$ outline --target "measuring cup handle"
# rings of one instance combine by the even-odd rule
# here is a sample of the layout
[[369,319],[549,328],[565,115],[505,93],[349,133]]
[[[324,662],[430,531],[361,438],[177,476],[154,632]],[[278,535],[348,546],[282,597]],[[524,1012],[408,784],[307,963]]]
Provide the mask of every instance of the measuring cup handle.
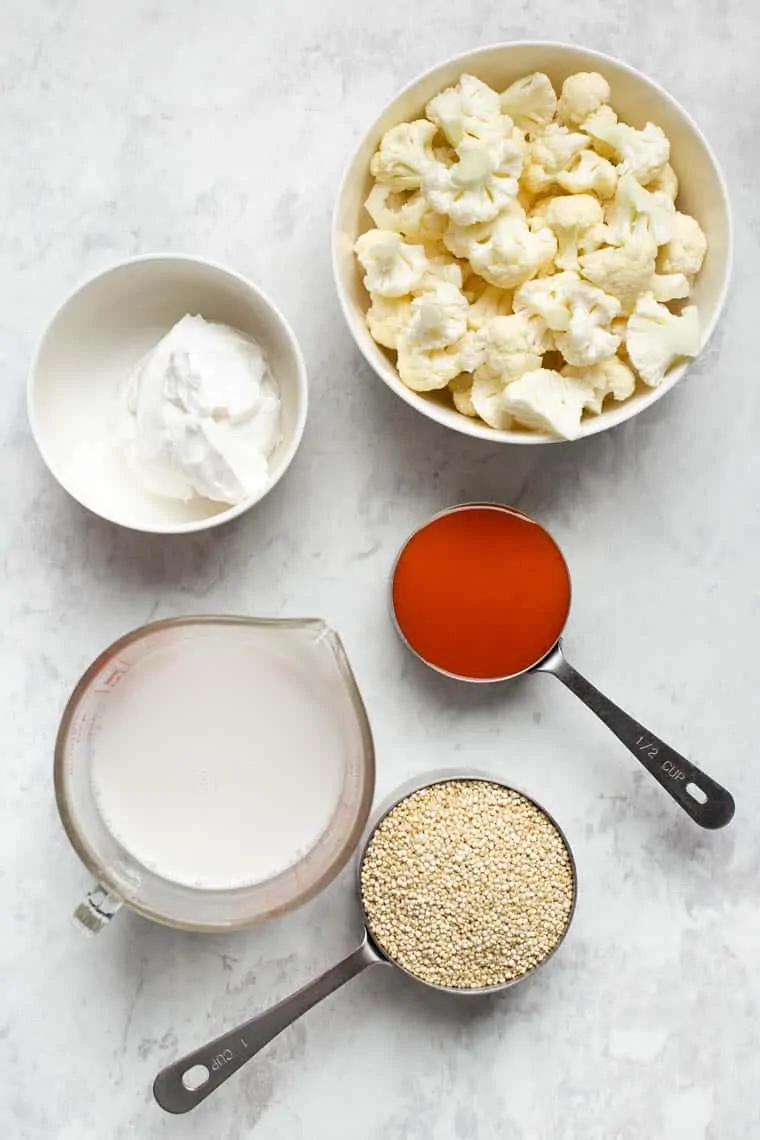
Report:
[[97,884],[77,907],[72,917],[79,929],[90,935],[97,934],[108,925],[114,916],[122,907],[123,901],[101,884]]
[[728,791],[631,717],[597,689],[570,665],[558,644],[537,669],[552,674],[585,703],[628,749],[689,816],[702,827],[710,829],[721,828],[731,822],[735,809],[734,799]]
[[315,1005],[368,967],[382,961],[365,934],[362,944],[349,956],[284,1000],[164,1068],[155,1079],[153,1089],[155,1099],[165,1111],[176,1114],[186,1113],[198,1105],[280,1033]]

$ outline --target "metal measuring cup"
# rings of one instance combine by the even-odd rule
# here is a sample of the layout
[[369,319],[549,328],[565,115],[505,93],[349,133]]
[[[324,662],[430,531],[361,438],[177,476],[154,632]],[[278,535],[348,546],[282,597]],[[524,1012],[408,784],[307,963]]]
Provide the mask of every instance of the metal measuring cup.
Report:
[[391,608],[395,627],[402,641],[417,658],[433,670],[446,676],[469,683],[492,684],[510,680],[528,673],[548,673],[558,679],[594,713],[626,747],[672,798],[696,823],[705,828],[716,829],[728,825],[736,811],[733,798],[727,790],[624,711],[581,675],[564,657],[562,637],[570,608],[569,591],[567,610],[555,644],[542,656],[518,672],[500,677],[472,677],[451,673],[425,658],[407,638],[396,613],[393,597],[393,585],[399,563],[409,543],[429,525],[446,516],[465,511],[486,509],[507,512],[525,519],[540,529],[553,544],[565,566],[569,588],[570,574],[560,548],[546,529],[525,513],[501,504],[482,502],[471,502],[452,507],[435,515],[410,535],[398,555],[391,577]]
[[[459,996],[476,996],[500,992],[536,973],[556,952],[564,940],[573,918],[577,899],[577,871],[571,848],[564,833],[550,813],[531,797],[492,774],[457,769],[419,777],[401,786],[381,805],[364,839],[357,865],[357,891],[364,927],[362,940],[354,951],[341,961],[285,999],[167,1066],[156,1077],[153,1087],[154,1097],[162,1109],[173,1114],[183,1114],[193,1109],[215,1091],[286,1028],[317,1004],[370,966],[391,965],[426,988]],[[536,808],[553,825],[564,844],[572,873],[573,895],[565,929],[551,951],[533,967],[516,977],[497,985],[480,988],[458,988],[441,986],[421,979],[393,960],[373,938],[363,902],[361,887],[361,872],[365,854],[378,826],[396,806],[414,792],[438,783],[479,780],[515,791]]]

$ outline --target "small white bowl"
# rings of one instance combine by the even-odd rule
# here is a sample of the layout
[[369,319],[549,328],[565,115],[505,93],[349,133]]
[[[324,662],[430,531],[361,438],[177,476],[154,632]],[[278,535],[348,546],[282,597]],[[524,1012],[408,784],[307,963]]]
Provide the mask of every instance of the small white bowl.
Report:
[[[28,383],[28,410],[32,433],[46,465],[64,489],[81,504],[104,519],[144,532],[185,533],[212,528],[241,515],[268,493],[287,470],[302,439],[308,404],[306,367],[294,334],[282,313],[254,284],[235,272],[199,258],[172,254],[155,254],[128,259],[86,281],[58,309],[42,337],[31,366]],[[261,491],[233,507],[200,498],[184,503],[144,492],[128,468],[113,438],[120,387],[142,356],[188,312],[235,327],[261,344],[282,394],[282,440],[270,461],[270,478]]]
[[[488,46],[453,57],[414,80],[388,105],[367,132],[347,168],[338,194],[333,221],[333,267],[339,299],[353,338],[370,366],[400,398],[427,417],[458,432],[491,442],[530,444],[559,442],[553,435],[517,429],[496,430],[457,412],[440,393],[419,394],[406,387],[400,379],[391,354],[372,341],[364,319],[369,303],[353,248],[356,238],[373,225],[363,206],[371,188],[370,159],[385,132],[398,123],[423,116],[426,103],[467,71],[500,91],[521,76],[538,70],[547,73],[558,90],[566,77],[581,70],[602,72],[612,86],[611,104],[623,120],[638,128],[650,120],[662,127],[672,143],[671,162],[680,180],[679,209],[695,216],[706,233],[710,248],[690,299],[699,307],[703,349],[716,326],[725,302],[730,276],[733,251],[731,212],[724,178],[709,144],[691,117],[664,89],[637,70],[613,58],[586,48],[556,43],[525,41]],[[657,401],[681,379],[689,366],[685,363],[671,369],[658,389],[641,388],[627,401],[582,421],[580,439],[625,422]]]

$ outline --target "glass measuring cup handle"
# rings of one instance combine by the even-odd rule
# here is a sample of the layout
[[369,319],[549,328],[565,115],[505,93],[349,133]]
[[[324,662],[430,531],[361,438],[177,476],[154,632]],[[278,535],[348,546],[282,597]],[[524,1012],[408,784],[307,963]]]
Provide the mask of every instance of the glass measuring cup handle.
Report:
[[318,1003],[370,966],[384,961],[371,944],[366,933],[362,943],[352,954],[282,1001],[163,1069],[154,1080],[153,1091],[155,1099],[165,1111],[176,1114],[186,1113],[198,1105],[280,1033]]
[[101,884],[97,884],[87,895],[77,907],[72,917],[75,923],[88,934],[97,934],[107,925],[123,905],[123,900],[112,893]]
[[549,673],[554,676],[586,704],[629,750],[688,815],[703,828],[719,829],[731,822],[735,809],[734,799],[728,791],[631,717],[597,689],[570,665],[562,651],[562,645],[559,641],[552,651],[536,667],[536,671]]

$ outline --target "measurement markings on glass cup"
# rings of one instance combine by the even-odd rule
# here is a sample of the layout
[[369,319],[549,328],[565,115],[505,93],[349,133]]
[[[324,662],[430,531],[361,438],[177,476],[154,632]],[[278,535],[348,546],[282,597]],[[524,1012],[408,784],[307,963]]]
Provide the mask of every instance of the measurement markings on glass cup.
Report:
[[93,686],[94,691],[100,693],[110,693],[116,686],[123,677],[130,669],[130,664],[124,660],[114,659],[102,672],[98,677]]

